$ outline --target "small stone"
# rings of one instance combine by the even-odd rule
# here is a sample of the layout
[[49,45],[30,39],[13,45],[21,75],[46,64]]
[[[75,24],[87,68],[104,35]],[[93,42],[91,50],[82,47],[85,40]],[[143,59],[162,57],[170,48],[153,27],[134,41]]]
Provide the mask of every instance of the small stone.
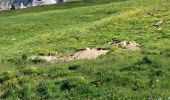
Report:
[[90,50],[90,48],[86,48],[86,50]]
[[12,38],[11,41],[15,41],[16,39],[17,38]]
[[164,21],[162,19],[160,22],[159,20],[156,24],[156,25],[160,25],[164,23]]

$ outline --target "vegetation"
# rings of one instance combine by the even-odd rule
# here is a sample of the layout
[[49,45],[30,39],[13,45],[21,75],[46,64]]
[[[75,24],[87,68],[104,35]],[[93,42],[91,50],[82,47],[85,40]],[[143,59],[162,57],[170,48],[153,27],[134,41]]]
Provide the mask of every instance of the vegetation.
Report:
[[[168,99],[170,95],[170,47],[170,2],[167,0],[122,0],[115,2],[115,0],[91,0],[86,0],[79,2],[69,3],[61,5],[54,5],[29,8],[21,10],[15,10],[7,12],[0,12],[0,60],[0,98],[9,100],[18,99],[34,100],[41,99],[97,99],[101,100],[106,99],[135,99],[139,100],[148,99]],[[34,61],[36,62],[27,61],[27,58],[33,55],[45,55],[52,54],[55,56],[61,56],[73,53],[75,51],[86,47],[95,48],[109,48],[109,53],[93,60],[77,60],[66,62],[49,63],[44,61]],[[109,42],[113,42],[116,41],[135,41],[140,44],[140,50],[125,50],[115,46],[110,45]],[[91,1],[91,3],[85,2],[87,1]]]

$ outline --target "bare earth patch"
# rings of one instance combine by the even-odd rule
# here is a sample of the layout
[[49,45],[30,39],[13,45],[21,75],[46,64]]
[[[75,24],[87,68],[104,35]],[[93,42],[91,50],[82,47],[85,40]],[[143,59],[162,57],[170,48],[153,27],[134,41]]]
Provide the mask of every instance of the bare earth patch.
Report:
[[39,60],[44,61],[51,63],[57,62],[60,61],[70,61],[80,59],[95,59],[102,55],[105,55],[108,51],[109,53],[109,50],[104,48],[96,48],[98,49],[94,48],[90,49],[91,48],[85,48],[87,49],[83,49],[79,50],[76,52],[72,54],[67,56],[59,57],[58,58],[54,56],[32,56],[27,59],[30,61],[41,61]]
[[112,43],[113,46],[117,46],[117,47],[129,50],[136,50],[140,49],[139,46],[140,48],[140,44],[139,44],[134,41],[121,41],[123,42]]
[[79,59],[95,59],[101,55],[103,55],[107,53],[109,51],[107,49],[101,48],[96,48],[98,49],[94,48],[90,49],[91,48],[85,48],[87,49],[83,49],[76,52],[68,56],[63,57],[64,62],[65,61],[69,61]]

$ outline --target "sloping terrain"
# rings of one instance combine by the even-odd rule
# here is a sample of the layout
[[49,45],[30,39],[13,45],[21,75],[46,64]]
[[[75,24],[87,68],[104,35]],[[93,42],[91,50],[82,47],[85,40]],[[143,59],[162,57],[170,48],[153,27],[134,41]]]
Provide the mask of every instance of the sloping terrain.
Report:
[[[169,0],[115,0],[106,0],[102,5],[102,0],[97,1],[93,0],[88,0],[85,2],[79,2],[67,4],[36,7],[20,10],[16,10],[8,12],[0,12],[0,83],[0,99],[24,99],[28,100],[47,99],[97,99],[101,100],[106,99],[133,99],[137,100],[150,99],[167,99],[170,95],[170,31],[170,4]],[[58,58],[72,54],[76,54],[76,51],[84,48],[106,48],[109,52],[105,55],[100,56],[96,59],[80,59],[62,62],[56,62],[52,63],[39,59],[29,61],[28,58],[32,56],[50,56]],[[87,3],[88,1],[92,3]]]

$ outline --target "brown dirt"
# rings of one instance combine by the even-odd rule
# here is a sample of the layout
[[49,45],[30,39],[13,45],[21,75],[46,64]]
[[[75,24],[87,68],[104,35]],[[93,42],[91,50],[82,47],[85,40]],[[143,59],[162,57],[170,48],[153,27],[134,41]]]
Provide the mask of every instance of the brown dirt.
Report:
[[40,60],[41,60],[52,63],[60,61],[70,61],[80,59],[95,59],[102,55],[106,54],[109,50],[108,50],[104,48],[96,48],[98,49],[94,48],[90,49],[91,48],[85,48],[87,49],[83,49],[79,50],[76,52],[72,54],[67,56],[59,57],[58,58],[54,56],[32,56],[28,58],[29,61]]
[[101,48],[96,48],[98,49],[94,48],[90,49],[91,48],[85,48],[87,49],[83,49],[76,52],[68,56],[63,57],[63,60],[68,61],[79,59],[95,59],[102,55],[106,54],[108,51],[107,49]]

